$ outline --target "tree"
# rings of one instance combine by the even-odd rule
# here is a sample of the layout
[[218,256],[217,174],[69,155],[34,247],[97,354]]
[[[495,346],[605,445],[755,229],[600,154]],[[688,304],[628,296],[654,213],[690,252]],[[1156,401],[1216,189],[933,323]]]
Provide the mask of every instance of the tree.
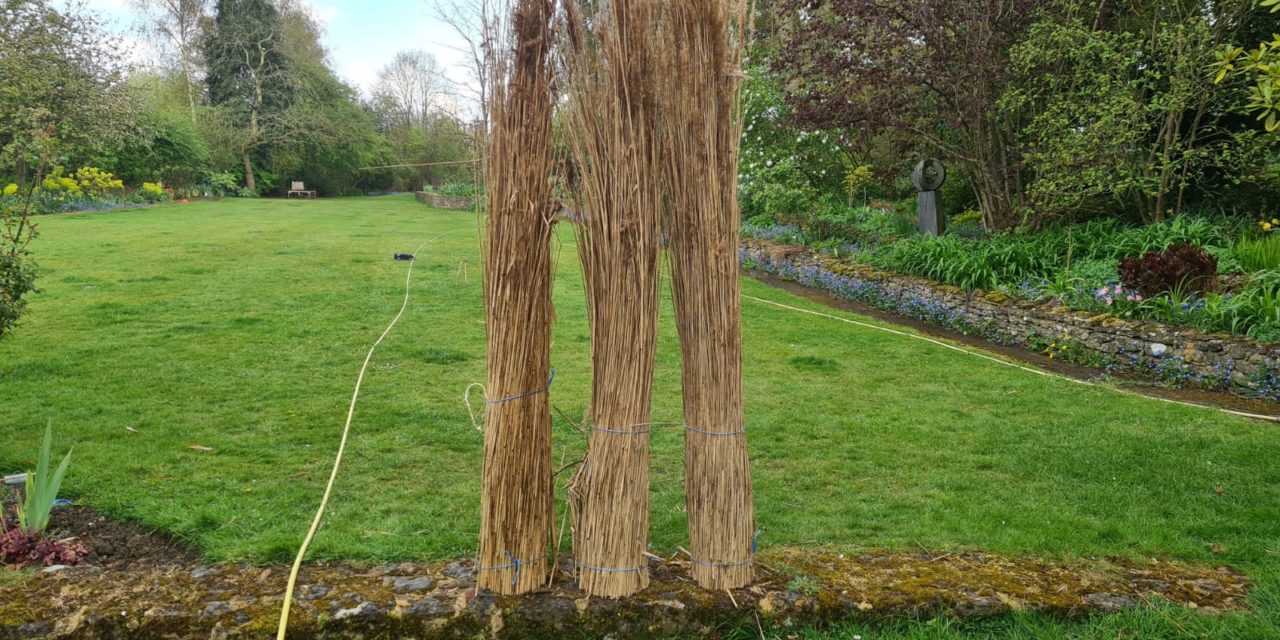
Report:
[[[1228,77],[1244,77],[1250,85],[1247,108],[1257,116],[1257,120],[1262,121],[1267,132],[1280,131],[1280,35],[1272,34],[1270,40],[1265,40],[1249,51],[1233,44],[1223,45],[1215,65],[1218,71],[1214,84],[1222,83]],[[1268,8],[1271,14],[1280,11],[1280,0],[1261,0],[1259,7]]]
[[418,165],[399,168],[395,171],[400,188],[416,189],[433,182],[472,178],[472,168],[463,164],[436,165],[435,163],[457,162],[474,157],[474,146],[462,122],[452,113],[445,77],[434,57],[424,51],[399,51],[392,61],[381,70],[369,106],[377,119],[379,127],[394,152],[397,164]]
[[1215,176],[1229,175],[1242,178],[1250,165],[1265,159],[1271,152],[1268,144],[1240,122],[1236,87],[1215,87],[1209,70],[1222,42],[1234,40],[1248,24],[1249,1],[1172,0],[1153,4],[1138,2],[1126,4],[1123,12],[1101,13],[1093,6],[1070,0],[1047,3],[1047,10],[1010,53],[1010,80],[999,104],[1004,119],[1016,132],[1027,215],[1038,221],[1092,209],[1132,211],[1153,222],[1181,213],[1190,199],[1212,187]]
[[127,68],[119,56],[120,40],[105,35],[98,22],[75,4],[60,12],[45,0],[0,0],[0,175],[13,175],[26,191],[21,197],[0,197],[0,338],[10,335],[26,307],[26,296],[35,291],[35,264],[29,247],[37,232],[31,219],[33,191],[49,164],[68,164],[115,151],[133,134],[135,105],[123,85]]
[[141,28],[142,32],[157,39],[175,61],[185,81],[190,122],[194,126],[197,121],[196,107],[199,100],[199,79],[202,63],[200,48],[203,32],[203,27],[207,20],[208,0],[131,0],[139,12],[151,18]]
[[359,187],[376,187],[389,183],[389,174],[377,174],[360,170],[366,167],[390,164],[394,157],[388,141],[378,134],[373,115],[360,107],[354,90],[339,81],[325,65],[299,65],[295,71],[299,94],[288,114],[291,128],[308,133],[276,144],[265,153],[265,166],[275,174],[301,180],[325,194],[346,195],[359,191]]
[[378,109],[384,113],[389,125],[396,127],[425,127],[439,104],[441,96],[444,92],[444,74],[434,56],[422,50],[397,51],[391,62],[381,70],[373,89],[373,100]]
[[437,17],[451,27],[466,45],[460,49],[467,57],[467,65],[471,82],[464,88],[475,98],[479,112],[479,121],[486,126],[489,121],[489,91],[493,67],[493,45],[489,35],[497,32],[496,25],[497,16],[504,12],[504,0],[440,0],[436,6]]
[[280,17],[282,37],[280,50],[291,90],[291,103],[281,115],[286,130],[293,133],[262,148],[260,154],[263,168],[277,176],[301,180],[322,193],[332,195],[346,195],[390,186],[391,172],[367,171],[366,167],[390,164],[394,158],[387,140],[379,135],[374,114],[360,106],[356,91],[341,81],[327,63],[327,52],[322,43],[322,29],[306,5],[296,0],[275,0]]
[[138,185],[146,181],[159,182],[178,189],[190,188],[200,181],[209,165],[210,154],[205,142],[198,134],[196,127],[187,119],[185,108],[180,114],[149,107],[138,118],[139,135],[115,154],[114,161],[108,165],[125,184]]
[[772,69],[781,77],[795,121],[799,126],[823,129],[866,129],[871,135],[884,130],[904,134],[959,167],[976,187],[985,222],[990,228],[1006,228],[1019,223],[1021,188],[1018,160],[1011,136],[1012,131],[995,106],[1007,83],[1008,52],[1034,19],[1035,0],[908,0],[779,0],[775,12],[779,42],[773,54]]
[[98,22],[76,5],[60,12],[46,0],[0,0],[0,93],[0,175],[13,174],[21,184],[30,181],[42,159],[56,165],[76,162],[109,153],[120,146],[134,131],[133,121],[137,106],[123,86],[127,68],[120,54],[123,48],[119,40],[106,34]]
[[28,186],[24,201],[20,203],[13,198],[0,198],[0,340],[11,334],[27,307],[26,296],[36,290],[35,284],[36,268],[29,246],[36,235],[36,225],[31,221],[32,186]]
[[254,165],[255,155],[266,146],[288,139],[291,129],[287,113],[296,95],[284,52],[284,30],[280,12],[268,0],[217,0],[214,19],[204,41],[204,52],[207,71],[206,82],[211,103],[226,114],[237,130],[236,148],[242,165],[246,189],[256,192],[258,188]]

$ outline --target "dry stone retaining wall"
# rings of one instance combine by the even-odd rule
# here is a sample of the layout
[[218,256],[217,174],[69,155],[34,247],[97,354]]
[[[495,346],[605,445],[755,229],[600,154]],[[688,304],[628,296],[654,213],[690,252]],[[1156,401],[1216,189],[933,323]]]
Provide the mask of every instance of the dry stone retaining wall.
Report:
[[820,289],[844,299],[872,304],[877,307],[968,334],[979,335],[997,342],[1042,350],[1046,344],[1058,344],[1071,360],[1104,368],[1109,372],[1120,370],[1147,374],[1171,383],[1184,383],[1236,391],[1280,401],[1280,345],[1261,344],[1243,337],[1224,334],[1207,334],[1191,329],[1123,319],[1106,314],[1076,312],[1058,305],[1027,302],[994,292],[968,291],[924,279],[884,272],[816,253],[808,249],[745,239],[739,253],[742,266]]
[[474,206],[474,198],[470,196],[449,196],[436,194],[422,191],[417,191],[415,195],[418,201],[436,209],[455,210],[472,210]]

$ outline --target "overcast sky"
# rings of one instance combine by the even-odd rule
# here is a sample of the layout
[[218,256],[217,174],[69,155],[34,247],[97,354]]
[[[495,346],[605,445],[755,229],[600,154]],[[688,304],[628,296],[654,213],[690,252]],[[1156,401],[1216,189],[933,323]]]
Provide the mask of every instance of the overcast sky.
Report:
[[[461,83],[467,80],[463,54],[457,50],[465,44],[450,28],[436,17],[436,0],[304,0],[323,27],[325,43],[329,51],[330,63],[340,76],[367,96],[379,70],[400,50],[423,49],[433,54],[454,82]],[[109,27],[125,38],[134,49],[135,58],[145,62],[151,55],[151,50],[137,34],[134,26],[141,19],[130,0],[85,0],[86,9],[100,15]]]

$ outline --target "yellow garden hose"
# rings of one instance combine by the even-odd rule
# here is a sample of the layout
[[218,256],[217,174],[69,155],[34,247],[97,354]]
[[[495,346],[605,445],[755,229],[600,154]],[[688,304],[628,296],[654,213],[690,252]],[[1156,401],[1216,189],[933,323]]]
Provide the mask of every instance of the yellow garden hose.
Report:
[[[285,640],[289,615],[297,578],[305,555],[318,529],[332,492],[347,443],[354,412],[365,374],[375,351],[402,317],[409,303],[411,279],[416,259],[412,259],[409,264],[405,281],[405,292],[402,306],[386,328],[370,348],[359,372],[334,462],[320,504],[292,565],[283,602],[277,636],[277,640]],[[437,235],[423,242],[414,252],[415,256],[427,244],[453,232],[449,231]]]

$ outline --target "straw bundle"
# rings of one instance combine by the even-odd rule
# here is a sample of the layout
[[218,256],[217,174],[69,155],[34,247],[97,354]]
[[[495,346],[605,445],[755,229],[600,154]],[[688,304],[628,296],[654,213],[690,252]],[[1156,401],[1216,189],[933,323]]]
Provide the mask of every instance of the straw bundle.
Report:
[[592,337],[593,382],[588,455],[570,484],[575,536],[574,548],[580,588],[591,595],[622,597],[644,588],[649,581],[645,554],[649,523],[648,468],[651,385],[656,346],[660,189],[653,137],[656,123],[652,50],[656,4],[655,0],[615,0],[596,4],[590,16],[580,14],[575,2],[567,2],[565,62],[569,95],[565,124],[574,158],[574,206],[579,213],[580,254],[584,269]]
[[669,202],[666,226],[669,234],[675,308],[682,353],[684,412],[686,427],[685,472],[693,577],[704,588],[718,590],[745,586],[752,578],[754,516],[742,397],[739,281],[738,276],[738,160],[741,132],[740,79],[748,12],[744,0],[671,0],[661,33],[663,101],[660,143]]
[[503,594],[529,592],[545,583],[548,571],[547,546],[554,516],[554,492],[551,453],[551,424],[548,401],[551,331],[553,316],[550,236],[555,213],[550,180],[553,159],[550,144],[553,103],[550,28],[554,8],[552,0],[520,0],[513,9],[508,32],[496,37],[505,48],[495,56],[486,174],[488,194],[485,248],[485,291],[488,365],[478,585]]

